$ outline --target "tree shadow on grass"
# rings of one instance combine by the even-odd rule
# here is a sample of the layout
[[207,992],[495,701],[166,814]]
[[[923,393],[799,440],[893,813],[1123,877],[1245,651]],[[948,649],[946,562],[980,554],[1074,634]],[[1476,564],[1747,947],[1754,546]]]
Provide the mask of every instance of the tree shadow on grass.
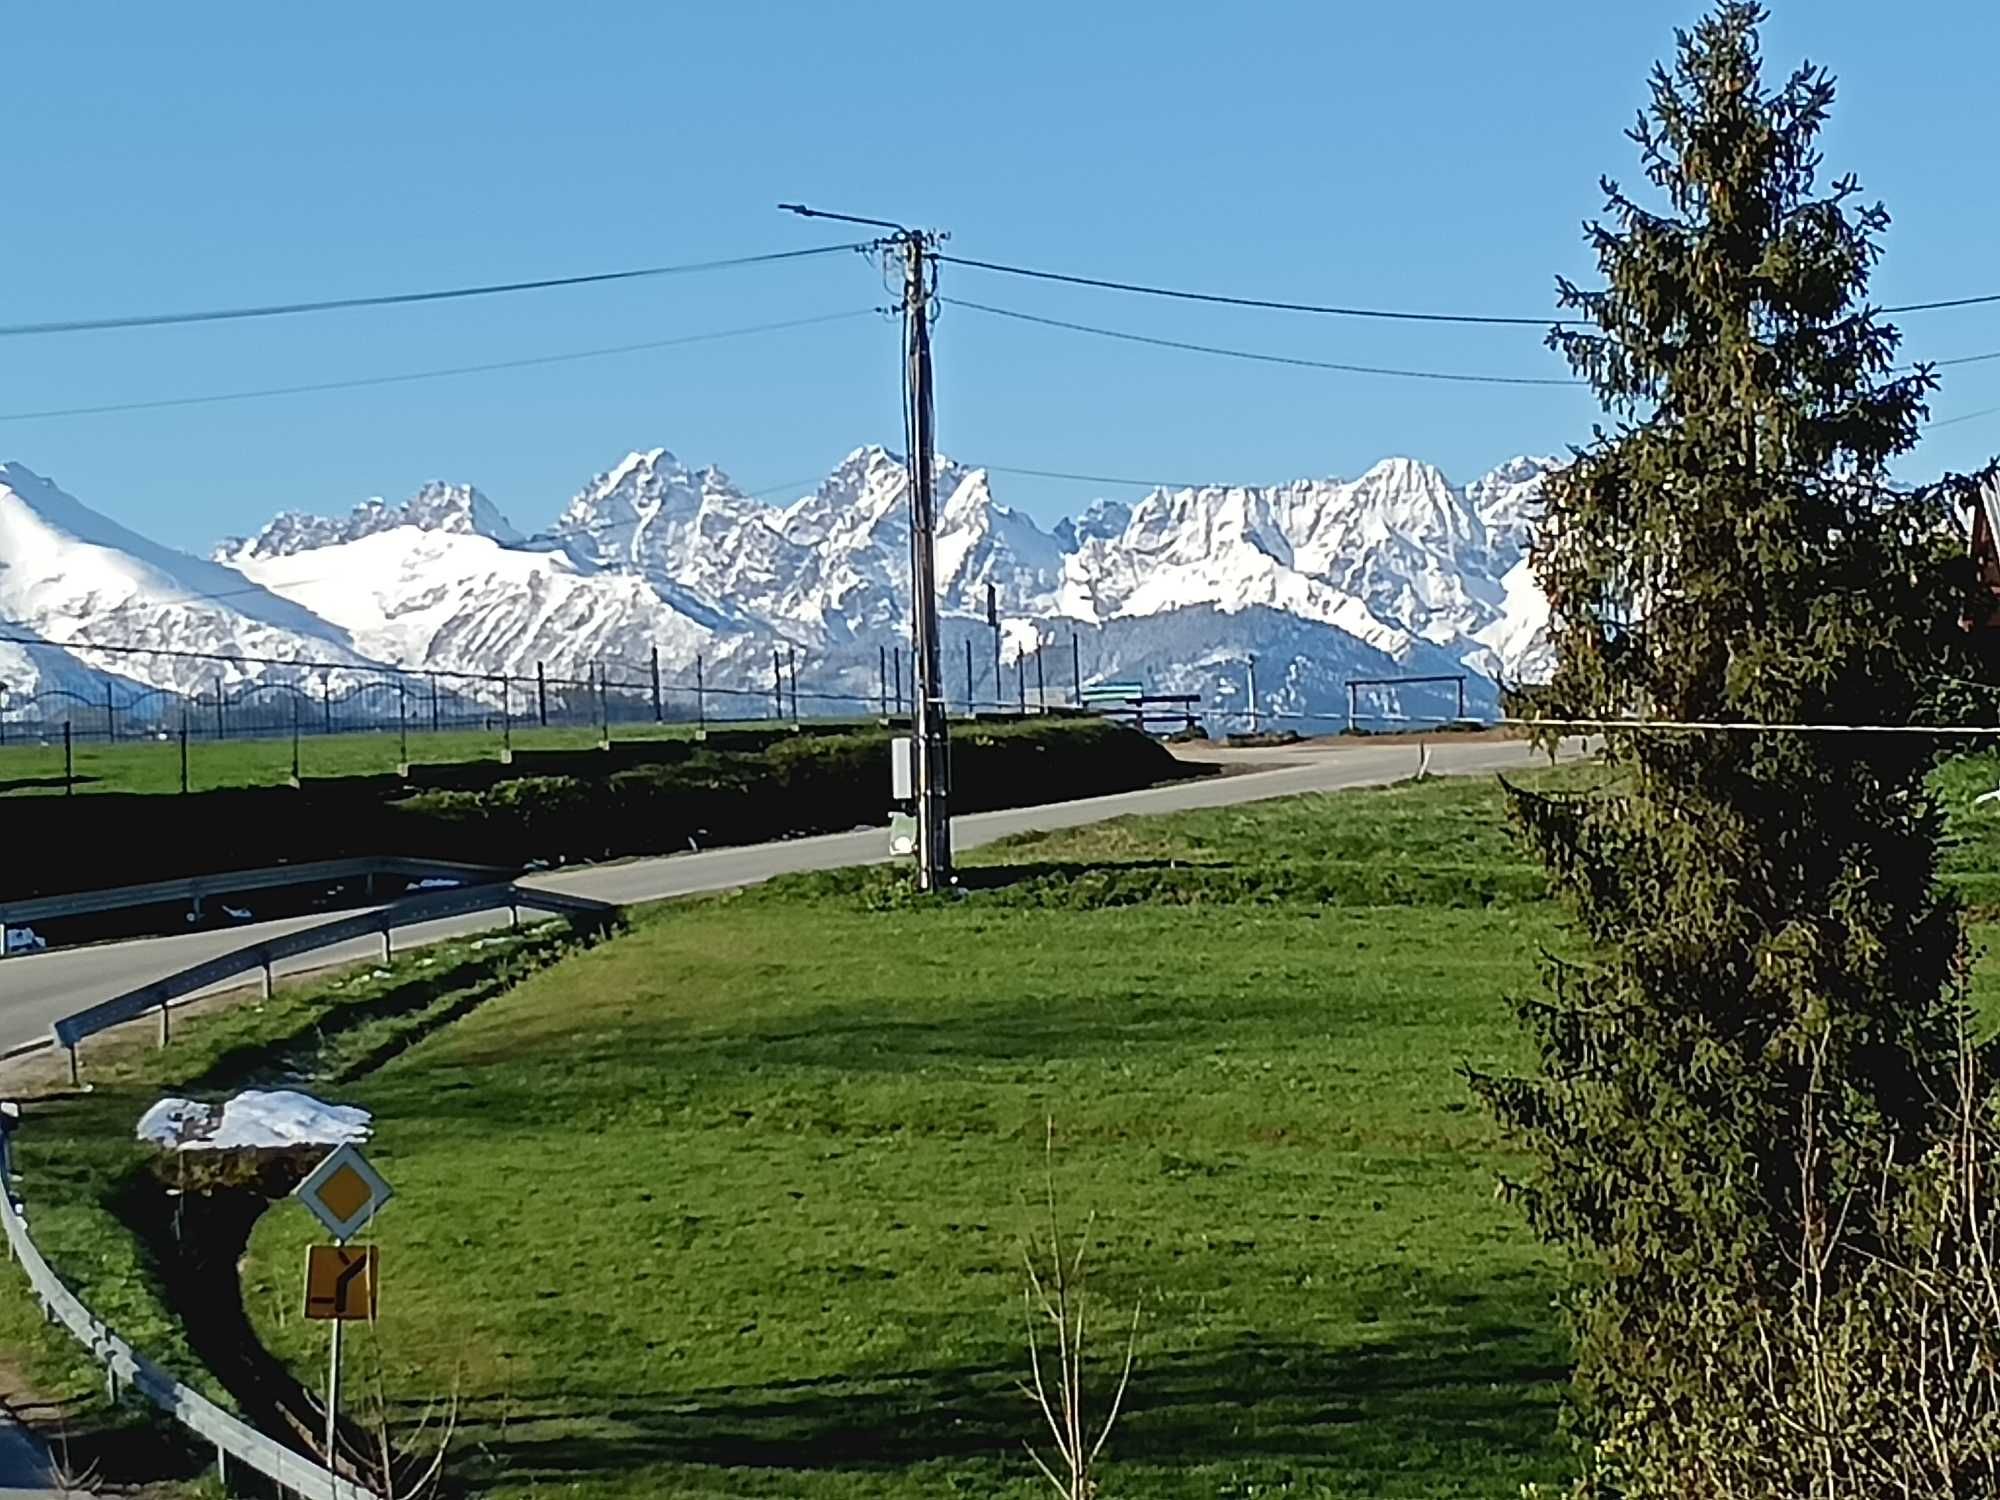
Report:
[[70,786],[84,787],[95,784],[100,778],[87,775],[79,775],[69,778],[58,775],[25,777],[0,781],[0,794],[18,791],[41,790],[55,790]]
[[[1136,1370],[1112,1444],[1118,1463],[1174,1468],[1221,1464],[1393,1475],[1431,1467],[1546,1476],[1565,1467],[1555,1429],[1555,1387],[1566,1375],[1552,1330],[1502,1320],[1341,1347],[1251,1335],[1196,1350],[1144,1359]],[[461,1411],[461,1435],[510,1480],[550,1481],[669,1465],[786,1471],[901,1469],[944,1460],[1021,1463],[1023,1440],[1038,1437],[1039,1417],[1018,1385],[1027,1368],[993,1364],[730,1388],[567,1397],[557,1393],[471,1401]],[[1099,1404],[1108,1399],[1111,1374],[1099,1367],[1087,1376]],[[1115,1339],[1097,1353],[1115,1358]]]

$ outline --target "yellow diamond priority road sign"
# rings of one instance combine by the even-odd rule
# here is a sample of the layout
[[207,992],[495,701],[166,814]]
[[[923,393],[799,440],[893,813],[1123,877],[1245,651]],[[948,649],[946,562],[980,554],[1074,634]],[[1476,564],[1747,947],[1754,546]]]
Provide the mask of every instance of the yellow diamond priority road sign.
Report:
[[365,1227],[393,1195],[393,1190],[355,1146],[348,1144],[338,1147],[301,1182],[295,1194],[336,1240],[345,1241]]

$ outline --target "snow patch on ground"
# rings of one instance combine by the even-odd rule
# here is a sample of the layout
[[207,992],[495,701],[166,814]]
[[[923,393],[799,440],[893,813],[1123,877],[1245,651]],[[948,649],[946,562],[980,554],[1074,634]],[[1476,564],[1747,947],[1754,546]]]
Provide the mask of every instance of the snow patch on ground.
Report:
[[219,1106],[180,1098],[165,1098],[148,1109],[136,1126],[139,1141],[170,1149],[197,1150],[279,1149],[303,1146],[330,1146],[365,1141],[371,1132],[370,1112],[357,1107],[330,1105],[302,1093],[288,1090],[252,1091],[239,1094]]

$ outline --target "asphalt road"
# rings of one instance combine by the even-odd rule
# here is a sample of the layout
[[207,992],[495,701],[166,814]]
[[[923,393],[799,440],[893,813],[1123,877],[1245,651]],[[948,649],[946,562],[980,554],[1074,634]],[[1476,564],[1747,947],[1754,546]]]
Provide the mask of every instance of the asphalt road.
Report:
[[[1419,752],[1415,744],[1373,745],[1348,742],[1238,751],[1194,750],[1190,757],[1225,763],[1231,774],[1111,796],[954,818],[954,844],[965,849],[1019,833],[1066,828],[1128,814],[1163,813],[1393,782],[1416,772]],[[0,1053],[45,1039],[58,1017],[253,941],[329,920],[316,915],[214,930],[0,959]],[[523,883],[625,905],[753,884],[783,874],[886,860],[886,832],[872,829],[761,845],[719,849],[558,871],[530,877]],[[1542,760],[1521,741],[1442,741],[1429,745],[1429,771],[1438,774],[1475,774],[1527,766]],[[394,941],[399,948],[499,926],[504,916],[483,914],[399,930]],[[379,953],[378,939],[326,948],[280,966],[280,974],[364,961]]]

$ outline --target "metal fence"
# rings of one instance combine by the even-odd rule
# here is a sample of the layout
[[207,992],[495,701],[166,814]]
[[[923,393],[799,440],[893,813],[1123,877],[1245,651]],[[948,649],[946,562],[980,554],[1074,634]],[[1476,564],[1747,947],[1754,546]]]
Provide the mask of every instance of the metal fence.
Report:
[[[170,661],[200,684],[178,689],[109,680],[88,691],[58,685],[24,693],[0,679],[0,745],[180,740],[184,743],[392,731],[404,735],[471,730],[503,737],[532,728],[594,728],[607,741],[618,726],[838,719],[908,714],[915,699],[914,663],[900,646],[804,662],[796,645],[737,649],[718,661],[699,656],[679,677],[663,672],[657,647],[642,665],[623,659],[590,664],[580,673],[552,673],[539,661],[530,673],[490,673],[298,662],[241,655],[75,643],[73,652]],[[954,650],[939,663],[948,709],[964,713],[1027,712],[1077,704],[1082,683],[1076,635],[1001,662],[996,631],[991,655],[964,639],[962,677]],[[813,684],[801,687],[802,666]]]

